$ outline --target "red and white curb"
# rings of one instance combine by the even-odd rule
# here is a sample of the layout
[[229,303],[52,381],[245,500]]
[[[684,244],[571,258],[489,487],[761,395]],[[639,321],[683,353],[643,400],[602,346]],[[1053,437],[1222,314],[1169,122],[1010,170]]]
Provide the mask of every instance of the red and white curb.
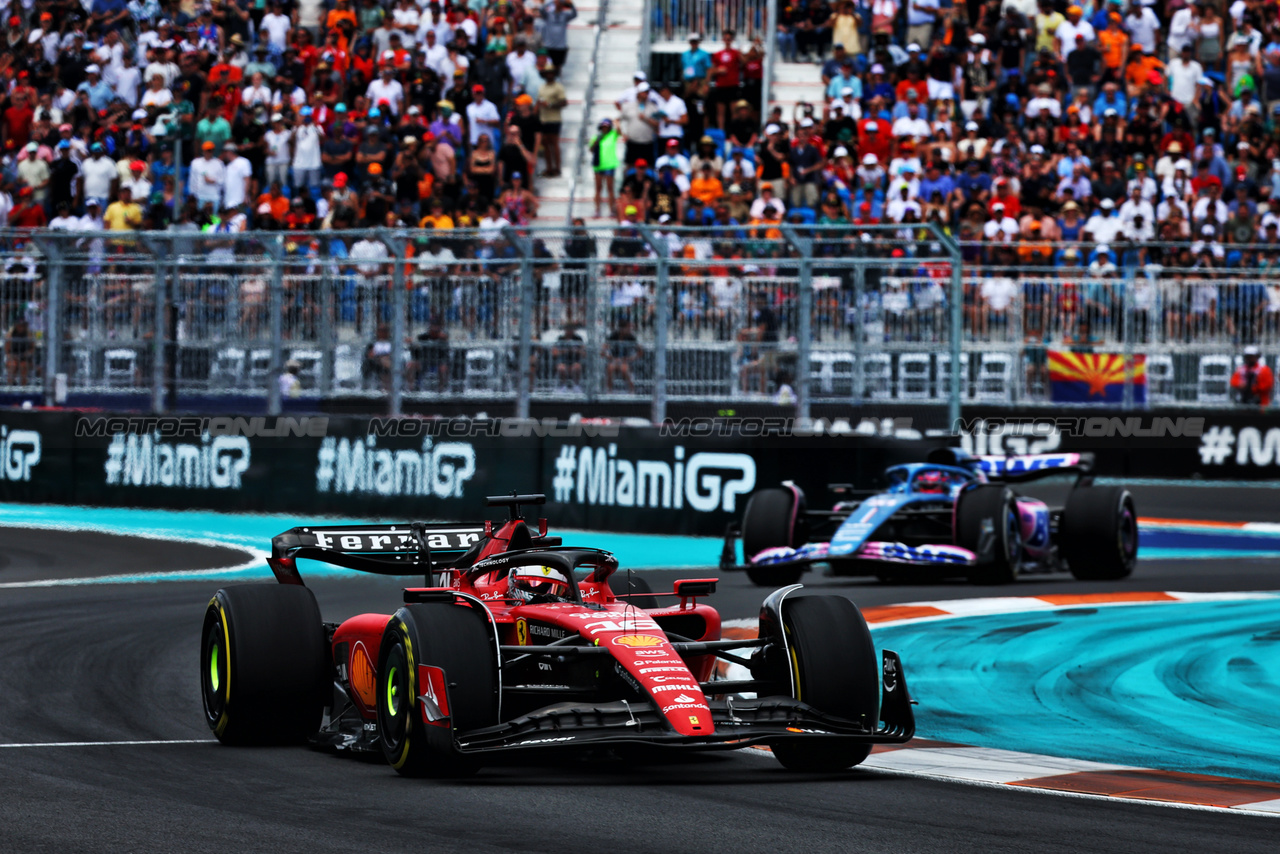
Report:
[[[1280,783],[1177,772],[1042,755],[916,738],[904,745],[881,745],[874,747],[871,756],[858,767],[883,773],[1003,789],[1043,792],[1066,797],[1133,802],[1169,807],[1280,817]],[[1075,606],[1099,607],[1141,604],[1153,605],[1192,602],[1280,599],[1277,592],[1214,593],[1125,591],[1099,594],[1070,594],[1029,597],[991,597],[961,600],[930,601],[864,608],[862,613],[873,630],[883,626],[946,620],[961,617],[1055,610]],[[754,637],[758,628],[753,620],[735,620],[724,623],[725,637]],[[738,674],[730,674],[728,678],[745,678]]]

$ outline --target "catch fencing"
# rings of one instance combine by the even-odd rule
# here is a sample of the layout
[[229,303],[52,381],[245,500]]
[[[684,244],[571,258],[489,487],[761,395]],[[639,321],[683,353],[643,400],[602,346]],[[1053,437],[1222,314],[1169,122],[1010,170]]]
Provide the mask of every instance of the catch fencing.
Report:
[[[0,304],[5,356],[0,389],[54,404],[83,393],[132,393],[154,411],[174,409],[196,396],[260,396],[273,414],[285,399],[366,398],[369,407],[399,414],[407,401],[507,401],[525,415],[531,401],[648,403],[652,418],[662,419],[668,401],[794,404],[802,418],[813,404],[945,406],[953,419],[965,403],[1050,405],[1048,354],[1056,350],[1144,357],[1147,403],[1222,406],[1233,404],[1229,380],[1246,345],[1258,345],[1267,364],[1280,362],[1280,273],[1261,265],[1251,269],[1136,266],[1025,266],[984,263],[980,246],[959,246],[940,233],[795,226],[654,230],[646,228],[204,234],[0,233]],[[1142,401],[1129,370],[1124,404]]]

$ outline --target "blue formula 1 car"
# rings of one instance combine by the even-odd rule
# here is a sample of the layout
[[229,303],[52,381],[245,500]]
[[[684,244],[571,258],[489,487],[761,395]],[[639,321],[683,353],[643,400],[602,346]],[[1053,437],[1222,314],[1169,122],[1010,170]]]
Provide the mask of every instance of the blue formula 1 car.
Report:
[[[755,492],[748,501],[741,523],[729,524],[720,565],[723,571],[744,570],[756,585],[776,587],[795,583],[811,564],[827,564],[836,575],[874,575],[885,581],[918,574],[967,576],[973,583],[1009,584],[1023,571],[1069,570],[1079,580],[1115,580],[1129,576],[1136,562],[1138,545],[1137,517],[1132,496],[1124,487],[1094,487],[1092,480],[1093,455],[1069,453],[1003,457],[975,457],[955,447],[932,451],[927,462],[894,466],[884,472],[889,485],[881,491],[860,493],[843,484],[828,486],[840,499],[830,511],[807,510],[804,492],[792,482]],[[1019,494],[1014,485],[1062,475],[1075,478],[1062,507]],[[737,564],[736,540],[742,539],[744,564]]]

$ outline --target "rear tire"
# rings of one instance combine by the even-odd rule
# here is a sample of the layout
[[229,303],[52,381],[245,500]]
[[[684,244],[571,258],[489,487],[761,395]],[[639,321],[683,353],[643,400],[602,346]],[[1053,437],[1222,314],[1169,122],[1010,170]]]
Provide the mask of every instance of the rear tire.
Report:
[[[793,697],[825,713],[863,722],[872,731],[879,722],[880,668],[867,624],[855,604],[841,596],[804,596],[784,601],[784,630],[792,653],[793,681],[791,688]],[[811,772],[830,772],[843,770],[861,763],[870,754],[871,744],[840,738],[803,737],[777,740],[771,746],[774,754],[783,766],[791,770]]]
[[1137,518],[1133,498],[1124,487],[1089,487],[1075,487],[1068,496],[1059,528],[1059,549],[1073,576],[1080,580],[1119,580],[1130,576],[1136,563],[1138,548]]
[[[796,548],[805,541],[800,528],[805,507],[802,493],[798,494],[787,488],[770,488],[755,492],[748,501],[741,526],[744,560],[748,560],[753,556],[769,548],[784,547]],[[804,573],[804,565],[753,565],[746,570],[749,578],[756,586],[779,587],[797,583]]]
[[969,578],[973,583],[990,585],[1011,583],[1015,581],[1020,566],[1022,553],[1021,526],[1015,495],[1008,487],[995,484],[984,484],[963,491],[958,497],[955,512],[955,538],[958,545],[975,553],[978,563],[970,569]]
[[202,633],[200,671],[206,723],[223,744],[287,743],[300,742],[317,732],[331,689],[329,657],[323,625],[315,597],[309,589],[298,585],[252,584],[224,588],[218,591],[207,606]]
[[[475,773],[481,765],[478,759],[459,753],[454,744],[455,732],[491,726],[498,722],[497,670],[496,651],[484,616],[472,608],[460,605],[431,603],[404,606],[390,621],[384,633],[379,656],[377,687],[377,719],[383,754],[399,774],[411,777],[457,778]],[[447,686],[448,721],[443,725],[427,723],[421,698],[428,690],[419,680],[419,665],[442,668]]]

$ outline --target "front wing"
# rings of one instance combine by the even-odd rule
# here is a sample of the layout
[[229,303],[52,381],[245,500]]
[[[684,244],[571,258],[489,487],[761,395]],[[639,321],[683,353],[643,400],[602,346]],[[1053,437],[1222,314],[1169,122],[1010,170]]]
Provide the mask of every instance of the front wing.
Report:
[[[629,744],[707,749],[735,749],[792,738],[838,738],[868,743],[904,743],[914,736],[915,722],[901,661],[895,652],[884,650],[880,720],[874,728],[859,722],[825,714],[793,698],[776,696],[753,699],[724,698],[708,702],[716,732],[706,735],[685,736],[672,731],[663,716],[648,702],[617,701],[601,703],[561,703],[548,706],[495,727],[460,733],[455,738],[460,753],[484,753],[548,747],[582,747]],[[714,695],[716,682],[703,684],[706,695]]]
[[728,570],[742,570],[762,566],[802,565],[806,566],[818,563],[847,564],[889,564],[935,568],[954,567],[970,567],[976,565],[977,557],[973,552],[957,546],[944,544],[930,544],[912,547],[902,543],[879,541],[866,541],[855,552],[833,555],[828,542],[809,543],[797,549],[781,547],[766,550],[754,556],[748,564],[721,568]]

